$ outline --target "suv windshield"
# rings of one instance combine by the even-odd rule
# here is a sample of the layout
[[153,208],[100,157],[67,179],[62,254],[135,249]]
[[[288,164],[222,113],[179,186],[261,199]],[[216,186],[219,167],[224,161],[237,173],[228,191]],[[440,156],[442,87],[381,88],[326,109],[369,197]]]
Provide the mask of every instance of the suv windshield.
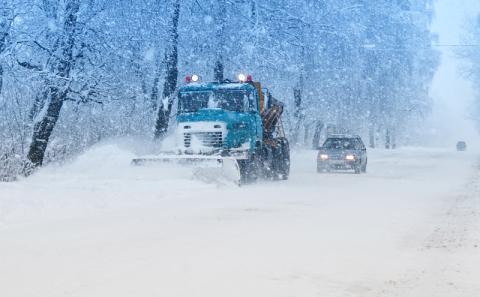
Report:
[[243,112],[248,110],[249,104],[249,94],[244,90],[218,90],[214,91],[203,91],[181,92],[179,95],[179,113],[188,113],[195,112],[201,109],[208,108],[216,109],[215,108],[231,111]]
[[328,138],[325,142],[323,146],[324,148],[328,149],[349,150],[361,149],[361,142],[358,140],[354,138]]

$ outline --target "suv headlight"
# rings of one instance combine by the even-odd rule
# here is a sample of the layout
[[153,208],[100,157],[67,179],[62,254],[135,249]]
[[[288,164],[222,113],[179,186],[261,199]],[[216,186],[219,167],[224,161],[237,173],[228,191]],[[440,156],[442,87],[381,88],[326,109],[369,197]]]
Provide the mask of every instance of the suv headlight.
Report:
[[355,156],[350,154],[351,155],[346,155],[345,159],[349,161],[354,161],[356,159]]
[[320,154],[320,158],[321,160],[325,160],[329,159],[329,156],[326,154]]

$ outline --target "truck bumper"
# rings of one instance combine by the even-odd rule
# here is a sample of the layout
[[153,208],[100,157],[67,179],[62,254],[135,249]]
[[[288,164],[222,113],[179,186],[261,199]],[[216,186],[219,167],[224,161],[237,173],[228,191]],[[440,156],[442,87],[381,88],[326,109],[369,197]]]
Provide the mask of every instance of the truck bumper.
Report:
[[233,159],[244,160],[249,159],[249,150],[222,149],[217,150],[209,150],[205,152],[195,152],[187,150],[181,152],[177,156],[178,158],[182,158],[215,159]]

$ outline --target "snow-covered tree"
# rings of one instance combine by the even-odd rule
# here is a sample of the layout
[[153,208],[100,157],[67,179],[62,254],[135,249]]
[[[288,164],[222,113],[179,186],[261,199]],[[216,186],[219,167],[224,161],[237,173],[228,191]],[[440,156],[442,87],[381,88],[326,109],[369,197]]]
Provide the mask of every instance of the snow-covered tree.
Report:
[[477,125],[480,130],[480,49],[480,14],[476,19],[471,21],[468,27],[468,31],[465,35],[464,42],[466,46],[458,50],[458,55],[466,62],[463,68],[463,73],[472,81],[476,94],[476,99],[474,103],[474,107],[471,116],[476,119]]
[[173,96],[177,87],[178,73],[178,43],[179,41],[178,26],[180,15],[180,0],[175,0],[173,4],[171,22],[169,32],[169,37],[167,41],[167,47],[165,53],[164,63],[165,67],[165,76],[163,88],[163,95],[161,103],[158,106],[157,116],[155,126],[155,137],[159,138],[163,136],[167,133],[172,107],[174,100]]
[[63,158],[108,137],[162,135],[167,129],[175,87],[184,82],[178,78],[197,73],[206,81],[231,79],[241,72],[250,74],[279,99],[287,103],[285,111],[287,131],[293,143],[317,146],[324,130],[347,131],[371,136],[371,146],[381,135],[393,147],[395,137],[405,135],[411,121],[427,113],[431,104],[428,94],[429,86],[438,63],[438,54],[430,47],[433,37],[429,30],[432,6],[431,0],[325,0],[271,1],[249,0],[184,0],[147,0],[131,2],[118,0],[0,0],[0,66],[3,71],[0,98],[0,153],[20,165],[28,155],[33,166]]

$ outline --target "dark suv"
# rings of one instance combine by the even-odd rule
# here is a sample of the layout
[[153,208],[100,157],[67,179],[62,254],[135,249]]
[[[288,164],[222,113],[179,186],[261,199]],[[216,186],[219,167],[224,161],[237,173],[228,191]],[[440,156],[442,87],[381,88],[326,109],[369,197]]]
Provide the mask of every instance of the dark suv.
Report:
[[321,173],[326,171],[329,172],[333,170],[346,170],[353,169],[356,174],[366,173],[367,163],[367,153],[365,145],[359,136],[353,135],[332,135],[327,138],[322,147],[319,148],[317,160],[317,172]]

